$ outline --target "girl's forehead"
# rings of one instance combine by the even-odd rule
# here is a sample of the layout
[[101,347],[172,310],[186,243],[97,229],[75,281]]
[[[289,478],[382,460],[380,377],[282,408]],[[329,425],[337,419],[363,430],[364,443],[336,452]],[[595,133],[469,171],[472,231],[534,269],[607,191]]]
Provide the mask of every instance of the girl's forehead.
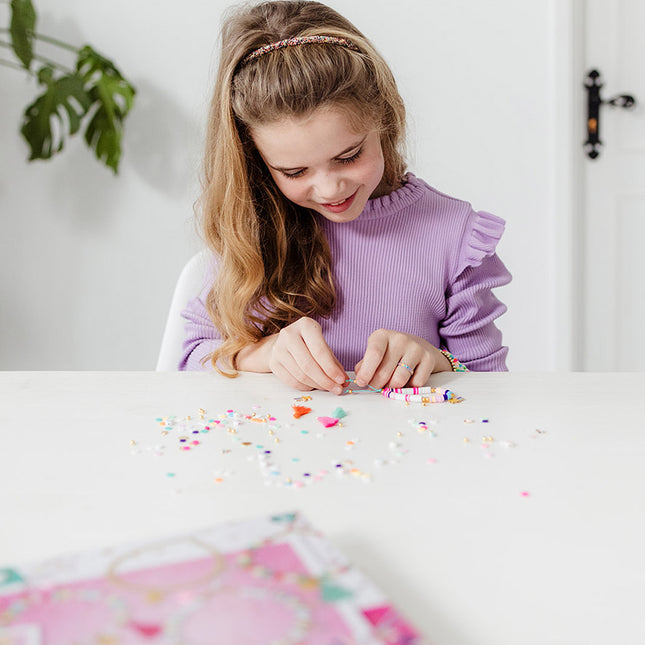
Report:
[[361,128],[356,128],[356,119],[351,119],[346,110],[335,108],[324,108],[304,117],[289,117],[253,127],[251,131],[251,135],[262,156],[274,165],[285,165],[285,162],[300,156],[333,157],[343,153],[348,148],[359,144],[373,129],[368,123]]

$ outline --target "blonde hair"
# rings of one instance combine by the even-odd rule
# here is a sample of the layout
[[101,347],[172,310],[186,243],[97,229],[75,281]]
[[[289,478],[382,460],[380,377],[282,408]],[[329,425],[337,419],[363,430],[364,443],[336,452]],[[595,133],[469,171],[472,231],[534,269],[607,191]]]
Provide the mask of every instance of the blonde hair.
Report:
[[[202,195],[198,204],[205,239],[218,259],[217,276],[206,303],[209,314],[223,341],[210,358],[216,370],[228,376],[236,376],[236,356],[244,347],[274,333],[303,316],[328,316],[335,306],[336,296],[331,273],[331,253],[313,212],[288,201],[278,189],[251,139],[250,128],[289,117],[304,118],[323,106],[343,109],[357,129],[361,123],[371,122],[379,129],[384,159],[384,175],[375,194],[387,194],[400,185],[405,171],[402,150],[405,126],[405,110],[390,69],[368,40],[345,18],[322,3],[304,0],[278,0],[237,9],[223,23],[219,67],[209,115]],[[244,65],[240,62],[254,50],[291,37],[316,35],[334,36],[352,41],[359,51],[332,44],[310,44],[288,47],[264,54]]]

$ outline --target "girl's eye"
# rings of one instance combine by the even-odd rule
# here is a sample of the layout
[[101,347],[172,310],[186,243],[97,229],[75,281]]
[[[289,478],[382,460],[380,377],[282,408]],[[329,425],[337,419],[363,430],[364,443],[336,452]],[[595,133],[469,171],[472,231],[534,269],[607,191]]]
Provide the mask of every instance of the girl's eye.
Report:
[[283,175],[288,178],[297,178],[301,176],[304,172],[304,169],[291,173],[283,172],[282,173]]
[[360,148],[357,152],[352,155],[353,156],[343,158],[339,158],[338,161],[343,164],[347,164],[351,163],[355,161],[359,158],[362,153],[362,148]]
[[[349,164],[355,162],[359,158],[362,153],[362,148],[355,153],[349,157],[342,158],[338,158],[336,161],[342,164]],[[283,171],[282,170],[282,174],[287,178],[294,179],[300,177],[305,173],[305,168],[297,171],[288,173]]]

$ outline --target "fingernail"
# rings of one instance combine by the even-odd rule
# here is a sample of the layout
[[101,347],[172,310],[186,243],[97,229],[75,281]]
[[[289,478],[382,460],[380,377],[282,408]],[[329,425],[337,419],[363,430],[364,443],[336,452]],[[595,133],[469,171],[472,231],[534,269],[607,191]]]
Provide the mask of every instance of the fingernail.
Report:
[[363,379],[358,378],[357,380],[356,378],[356,384],[361,387],[365,387],[367,384],[365,380]]
[[332,393],[338,395],[342,394],[343,390],[343,388],[339,386],[332,388]]
[[343,385],[348,380],[347,375],[340,375],[336,377],[335,380],[338,384]]

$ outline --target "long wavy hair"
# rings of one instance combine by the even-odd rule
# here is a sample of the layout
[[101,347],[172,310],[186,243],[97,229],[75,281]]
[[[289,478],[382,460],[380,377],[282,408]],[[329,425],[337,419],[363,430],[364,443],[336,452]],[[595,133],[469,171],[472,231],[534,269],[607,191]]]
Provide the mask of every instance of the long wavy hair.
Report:
[[[219,68],[208,120],[203,183],[198,209],[205,240],[217,258],[217,274],[206,303],[209,314],[224,341],[210,357],[216,370],[228,376],[236,376],[236,357],[242,348],[276,332],[303,316],[329,316],[337,302],[332,275],[330,250],[313,212],[287,200],[277,187],[249,135],[252,128],[286,118],[302,118],[325,106],[343,109],[357,129],[371,122],[378,129],[385,162],[383,179],[372,197],[387,194],[400,185],[405,169],[402,151],[405,137],[405,109],[389,67],[367,39],[348,20],[322,3],[305,0],[279,0],[238,8],[225,19],[222,30]],[[357,46],[358,52],[335,44],[311,44],[288,47],[265,54],[243,65],[244,57],[259,48],[294,36],[331,35],[349,40]]]

